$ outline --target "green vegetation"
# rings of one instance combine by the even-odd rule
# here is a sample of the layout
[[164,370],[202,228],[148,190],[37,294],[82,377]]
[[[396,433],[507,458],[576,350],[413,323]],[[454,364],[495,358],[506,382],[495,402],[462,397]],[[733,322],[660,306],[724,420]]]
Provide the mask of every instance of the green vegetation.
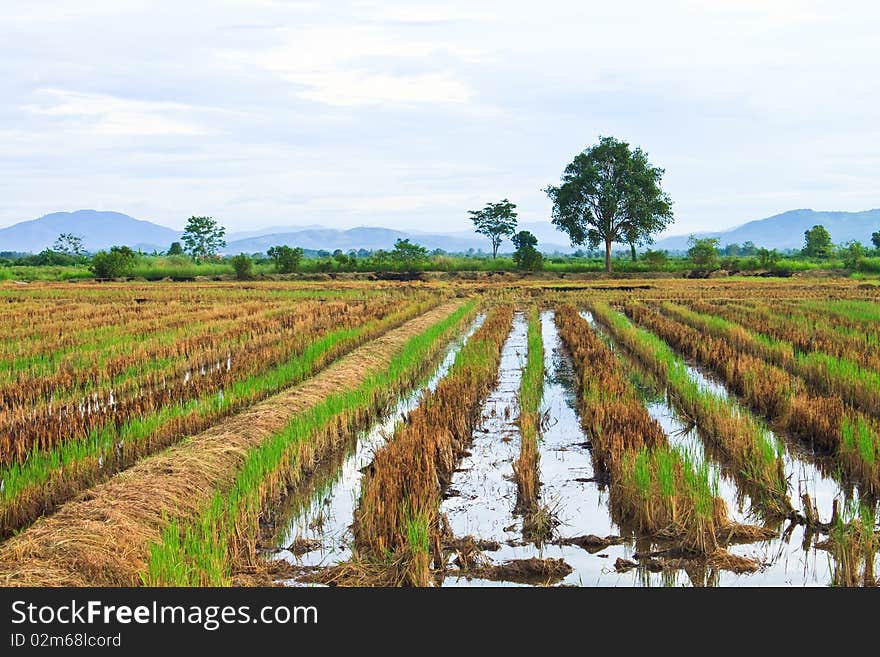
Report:
[[483,209],[469,211],[477,233],[489,237],[492,248],[492,258],[496,259],[500,245],[505,237],[509,237],[513,235],[516,229],[516,205],[504,198],[501,202],[494,203],[490,202]]
[[647,154],[640,148],[630,149],[630,145],[611,137],[602,137],[597,144],[577,155],[566,168],[559,186],[548,186],[545,191],[553,202],[553,223],[567,233],[573,245],[589,244],[591,249],[605,243],[605,272],[612,270],[611,252],[612,243],[627,243],[633,247],[637,244],[651,243],[654,234],[664,229],[672,220],[671,199],[659,186],[665,171],[650,164]]
[[164,405],[154,411],[121,423],[111,421],[93,430],[82,439],[68,440],[49,449],[34,449],[26,459],[0,468],[0,535],[4,535],[24,523],[33,520],[34,513],[50,508],[82,483],[88,484],[173,441],[182,427],[204,427],[210,422],[305,379],[332,360],[430,307],[420,303],[409,305],[380,319],[318,335],[301,351],[274,367],[233,382],[219,395],[214,391],[176,404]]
[[590,305],[595,315],[625,347],[639,359],[641,363],[665,383],[673,398],[673,403],[686,416],[694,420],[702,435],[713,442],[736,467],[739,475],[756,494],[760,508],[772,515],[785,515],[791,508],[781,461],[782,447],[774,436],[750,414],[744,411],[734,399],[703,388],[691,374],[685,361],[661,338],[647,330],[637,327],[624,315],[599,302]]
[[[268,487],[279,479],[291,483],[299,479],[300,448],[311,442],[332,424],[336,431],[350,431],[416,382],[439,342],[450,335],[475,309],[475,302],[470,302],[408,342],[385,370],[375,372],[353,389],[336,393],[293,417],[287,427],[250,452],[230,489],[218,492],[195,526],[183,527],[173,521],[163,532],[161,542],[152,547],[148,570],[143,576],[145,584],[170,586],[227,585],[231,583],[232,567],[230,546],[236,540],[243,520],[254,532]],[[409,538],[418,546],[423,546],[425,531],[419,523],[410,523]]]
[[135,264],[135,254],[131,249],[125,246],[114,246],[108,251],[101,251],[93,256],[90,268],[96,278],[116,278],[131,275]]
[[530,231],[520,231],[511,238],[516,250],[513,256],[513,261],[517,268],[523,270],[532,271],[541,270],[543,263],[543,256],[537,249],[537,239]]
[[188,221],[183,234],[182,239],[188,253],[197,261],[214,257],[220,249],[227,245],[224,238],[225,228],[221,226],[212,217],[204,216],[191,216]]
[[254,260],[245,254],[240,254],[231,258],[231,263],[234,270],[236,279],[241,280],[248,280],[253,278],[254,268]]

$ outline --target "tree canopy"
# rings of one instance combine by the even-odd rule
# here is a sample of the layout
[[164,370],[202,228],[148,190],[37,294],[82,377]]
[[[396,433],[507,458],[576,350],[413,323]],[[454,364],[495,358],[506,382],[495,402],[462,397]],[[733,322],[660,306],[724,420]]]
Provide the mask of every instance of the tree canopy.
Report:
[[689,258],[699,270],[711,271],[717,268],[719,240],[716,238],[697,238],[692,235],[688,241],[689,248],[687,253]]
[[203,216],[191,216],[188,221],[181,239],[186,246],[186,250],[194,259],[199,260],[214,256],[222,248],[226,246],[225,237],[225,228],[211,217]]
[[93,256],[91,261],[90,268],[96,278],[102,278],[106,279],[126,276],[131,273],[136,261],[136,255],[128,246],[114,246],[108,251],[100,251]]
[[496,203],[488,202],[483,209],[469,211],[477,233],[482,234],[489,237],[492,247],[492,253],[493,259],[497,257],[498,249],[504,238],[513,235],[516,229],[517,221],[516,205],[505,198]]
[[538,240],[530,231],[520,231],[511,238],[516,250],[513,255],[513,259],[517,268],[529,271],[535,271],[541,269],[543,262],[543,256],[537,249]]
[[880,250],[880,231],[877,231],[872,233],[871,239],[872,243],[876,249]]
[[391,260],[397,264],[402,269],[412,273],[415,272],[417,265],[426,259],[427,255],[427,249],[419,244],[413,243],[406,239],[398,239],[395,243],[394,249],[390,253]]
[[304,250],[300,247],[293,248],[287,245],[271,246],[267,251],[267,255],[274,263],[276,270],[280,273],[291,273],[296,271],[304,255]]
[[81,256],[85,254],[82,237],[71,233],[60,233],[53,246],[53,250],[57,252],[73,256]]
[[821,225],[816,225],[804,232],[805,238],[805,245],[803,251],[804,256],[819,258],[826,258],[830,256],[833,250],[833,246],[830,235],[826,228]]
[[659,187],[665,170],[650,165],[647,154],[639,148],[631,149],[628,144],[612,137],[601,137],[599,142],[576,156],[566,168],[558,186],[549,186],[544,190],[553,202],[552,222],[568,234],[572,245],[588,244],[591,249],[605,242],[605,270],[611,272],[611,246],[613,242],[634,244],[649,244],[653,242],[653,234],[663,229],[673,221],[671,198]]

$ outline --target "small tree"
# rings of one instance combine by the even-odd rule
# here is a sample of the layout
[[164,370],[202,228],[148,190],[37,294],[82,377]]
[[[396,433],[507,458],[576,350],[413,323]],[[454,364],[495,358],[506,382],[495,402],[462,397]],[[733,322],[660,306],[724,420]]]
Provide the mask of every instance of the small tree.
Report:
[[757,250],[756,256],[757,255],[759,265],[763,268],[768,269],[774,269],[778,264],[778,263],[781,258],[781,253],[775,249],[770,250],[766,248],[762,247]]
[[723,251],[724,255],[729,256],[736,256],[740,254],[740,245],[736,243],[730,243],[725,245]]
[[493,259],[497,257],[498,249],[504,238],[512,235],[516,229],[517,221],[516,205],[505,199],[496,203],[488,203],[483,209],[468,211],[475,226],[475,232],[489,237],[492,247],[492,253]]
[[135,264],[136,256],[134,252],[127,246],[114,246],[108,251],[100,251],[93,256],[91,261],[90,268],[96,278],[116,278],[126,276],[130,274]]
[[830,235],[826,228],[820,225],[816,225],[805,231],[805,245],[803,250],[803,254],[808,257],[819,258],[827,258],[832,254],[833,247]]
[[185,254],[183,247],[179,241],[174,241],[170,246],[167,252],[167,256],[181,256]]
[[54,251],[77,257],[81,256],[85,254],[82,237],[76,235],[71,233],[61,233],[56,240],[53,246]]
[[877,232],[872,233],[871,240],[873,245],[875,249],[880,250],[880,231],[875,231]]
[[745,256],[752,256],[757,254],[757,248],[752,241],[745,241],[740,250],[739,254]]
[[560,186],[549,186],[544,190],[553,202],[553,223],[567,233],[573,246],[588,244],[593,249],[603,242],[605,246],[605,271],[610,272],[612,268],[612,243],[630,243],[632,252],[636,243],[650,243],[653,234],[665,228],[672,220],[671,199],[659,186],[665,170],[651,165],[645,152],[613,137],[602,137],[597,144],[577,155],[564,171]]
[[415,273],[417,266],[427,258],[427,249],[424,247],[415,243],[411,243],[408,239],[399,239],[395,242],[395,246],[390,255],[391,260],[401,269],[410,273]]
[[697,238],[692,235],[688,241],[689,248],[687,253],[689,258],[698,269],[707,271],[711,271],[718,268],[718,252],[719,240],[716,238]]
[[242,253],[231,258],[231,261],[237,280],[248,280],[253,277],[254,263],[251,257],[243,253]]
[[653,250],[649,249],[644,252],[642,257],[646,264],[653,270],[661,270],[666,265],[668,258],[667,252],[664,250]]
[[292,248],[286,245],[270,247],[267,251],[267,256],[273,261],[277,272],[282,273],[291,273],[296,271],[304,255],[304,250],[300,247]]
[[220,249],[226,246],[225,237],[225,228],[219,225],[212,217],[200,216],[191,216],[188,221],[181,239],[186,246],[186,250],[194,259],[199,260],[215,256]]
[[865,248],[859,241],[850,241],[841,247],[841,255],[842,255],[845,267],[852,269],[858,269],[862,262],[866,254]]
[[520,231],[511,238],[516,250],[513,255],[513,259],[516,266],[519,269],[530,271],[536,271],[542,268],[543,264],[543,256],[537,249],[538,240],[530,231]]

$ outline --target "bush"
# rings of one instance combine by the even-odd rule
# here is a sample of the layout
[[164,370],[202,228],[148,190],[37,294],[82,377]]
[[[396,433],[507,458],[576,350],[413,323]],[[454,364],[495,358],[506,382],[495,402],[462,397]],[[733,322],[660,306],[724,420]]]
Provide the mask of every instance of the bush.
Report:
[[237,280],[248,280],[253,277],[254,265],[252,258],[242,253],[231,258],[231,261]]
[[277,272],[282,273],[291,273],[296,271],[305,253],[301,247],[292,248],[286,245],[270,247],[267,252],[268,257],[273,260]]
[[127,246],[114,246],[108,251],[100,251],[93,256],[91,261],[90,268],[96,278],[114,278],[123,277],[129,275],[134,268],[136,256],[134,252]]
[[662,269],[667,264],[668,258],[668,253],[664,250],[655,250],[647,249],[642,256],[643,261],[652,269]]
[[717,252],[719,240],[716,238],[703,238],[699,239],[691,236],[688,241],[689,248],[687,253],[688,257],[698,270],[705,272],[711,272],[718,268],[718,256]]

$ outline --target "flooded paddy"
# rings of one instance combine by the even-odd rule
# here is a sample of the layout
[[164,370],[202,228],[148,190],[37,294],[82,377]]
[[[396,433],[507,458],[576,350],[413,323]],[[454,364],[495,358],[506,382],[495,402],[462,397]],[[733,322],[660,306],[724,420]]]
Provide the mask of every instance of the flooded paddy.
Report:
[[[351,527],[359,498],[361,481],[365,469],[369,468],[375,453],[393,436],[395,429],[422,400],[426,390],[433,391],[452,366],[458,353],[467,340],[483,323],[485,315],[480,313],[466,332],[449,345],[441,362],[424,386],[401,398],[393,409],[364,432],[360,433],[344,452],[328,462],[315,479],[317,485],[303,495],[295,496],[289,505],[287,526],[276,536],[273,558],[285,560],[294,565],[304,567],[325,567],[340,563],[350,558],[352,540]],[[286,582],[292,585],[295,581]]]

